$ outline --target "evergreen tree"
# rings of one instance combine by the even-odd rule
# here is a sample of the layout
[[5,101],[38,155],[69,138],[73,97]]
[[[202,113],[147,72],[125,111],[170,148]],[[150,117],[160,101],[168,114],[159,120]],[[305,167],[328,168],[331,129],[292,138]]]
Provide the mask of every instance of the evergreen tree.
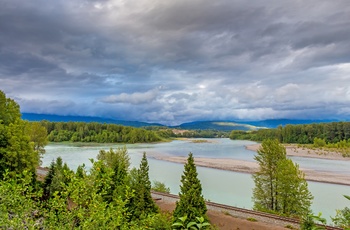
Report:
[[44,198],[48,198],[52,196],[55,192],[62,192],[68,183],[69,181],[69,177],[68,179],[67,175],[70,171],[72,174],[72,172],[69,168],[65,162],[64,165],[62,159],[63,158],[59,157],[56,160],[56,162],[54,161],[50,164],[49,171],[45,178],[43,186],[44,190]]
[[202,188],[194,162],[193,154],[190,152],[188,157],[187,162],[184,166],[184,172],[181,179],[180,193],[179,194],[180,200],[176,202],[176,207],[174,211],[173,216],[175,222],[182,217],[187,216],[185,226],[190,222],[197,222],[196,217],[202,217],[206,220],[208,220],[206,213],[207,209],[206,206],[205,201],[202,194]]
[[48,199],[50,196],[50,187],[52,183],[54,175],[55,175],[55,161],[52,161],[50,165],[49,170],[45,177],[43,185],[44,199]]
[[144,151],[140,165],[139,169],[132,171],[132,176],[133,178],[131,187],[134,191],[134,196],[130,205],[134,207],[130,210],[133,210],[133,217],[138,219],[141,215],[145,215],[158,212],[158,209],[153,200],[151,194],[151,183],[149,179],[149,167],[146,155]]
[[262,145],[254,159],[259,163],[259,171],[253,175],[255,185],[253,192],[254,209],[259,210],[283,214],[283,215],[300,217],[304,216],[309,212],[311,203],[312,197],[308,189],[307,183],[304,178],[304,174],[299,170],[298,165],[296,165],[290,160],[286,158],[286,151],[283,145],[279,144],[278,140],[271,140],[269,139],[262,142]]

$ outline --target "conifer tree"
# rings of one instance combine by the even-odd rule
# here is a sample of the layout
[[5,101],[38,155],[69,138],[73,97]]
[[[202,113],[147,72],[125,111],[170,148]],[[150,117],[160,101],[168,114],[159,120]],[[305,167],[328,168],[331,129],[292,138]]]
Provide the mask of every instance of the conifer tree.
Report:
[[134,177],[132,181],[132,189],[134,189],[134,196],[131,202],[131,206],[134,206],[131,209],[133,213],[133,217],[136,218],[140,217],[141,215],[145,215],[158,212],[158,209],[153,200],[151,194],[151,183],[149,179],[149,167],[146,155],[144,151],[140,165],[139,169],[132,171],[132,177]]
[[185,226],[191,221],[197,222],[196,217],[203,217],[207,221],[208,219],[206,215],[207,208],[206,207],[205,201],[202,194],[202,188],[194,162],[193,154],[190,152],[188,157],[187,162],[184,166],[184,172],[181,179],[180,193],[179,194],[180,200],[176,202],[176,207],[173,214],[174,222],[178,221],[178,218],[182,217],[187,216]]
[[64,188],[68,183],[70,179],[66,176],[68,172],[72,172],[69,168],[65,162],[64,165],[62,159],[63,158],[59,157],[55,160],[57,161],[53,161],[50,165],[48,173],[45,178],[43,186],[44,190],[44,198],[48,198],[53,195],[56,191],[58,192],[62,192]]

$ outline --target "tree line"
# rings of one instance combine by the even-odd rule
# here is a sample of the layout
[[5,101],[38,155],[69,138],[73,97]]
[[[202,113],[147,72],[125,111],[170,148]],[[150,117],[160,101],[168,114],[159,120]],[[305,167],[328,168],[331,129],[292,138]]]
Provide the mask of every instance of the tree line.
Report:
[[350,122],[332,122],[330,123],[325,123],[297,125],[293,125],[279,126],[274,129],[262,129],[254,131],[232,131],[230,135],[230,139],[239,139],[257,141],[262,141],[266,139],[277,139],[281,143],[290,143],[309,144],[313,144],[315,138],[323,139],[328,143],[337,143],[344,140],[350,142]]
[[163,138],[156,132],[151,130],[147,130],[142,128],[137,128],[113,124],[103,124],[95,122],[88,123],[82,122],[57,122],[41,121],[40,124],[45,127],[48,133],[48,141],[55,142],[62,142],[66,141],[77,142],[84,142],[107,143],[136,143],[140,142],[144,143],[161,141]]
[[161,126],[149,126],[147,127],[143,127],[147,130],[151,130],[156,131],[158,135],[164,138],[228,138],[231,132],[227,131],[221,131],[212,129],[200,130],[201,129],[191,130],[171,129],[172,128]]
[[85,122],[52,122],[44,120],[40,122],[30,122],[28,123],[39,124],[46,129],[48,134],[47,139],[51,142],[62,142],[66,141],[75,142],[84,142],[107,143],[148,143],[161,141],[179,137],[192,138],[207,138],[228,137],[230,132],[228,132],[213,130],[192,130],[178,133],[174,133],[173,130],[166,127],[149,127],[137,128],[113,124],[105,124],[94,122],[87,123]]

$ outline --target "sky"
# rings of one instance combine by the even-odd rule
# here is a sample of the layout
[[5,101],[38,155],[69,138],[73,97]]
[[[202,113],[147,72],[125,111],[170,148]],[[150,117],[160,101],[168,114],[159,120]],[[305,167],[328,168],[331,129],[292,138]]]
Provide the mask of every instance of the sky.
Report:
[[124,120],[135,120],[173,125],[196,120],[257,120],[282,118],[303,119],[327,119],[350,120],[350,0],[249,0],[61,0],[0,0],[0,89],[20,104],[22,112],[64,115],[96,116]]

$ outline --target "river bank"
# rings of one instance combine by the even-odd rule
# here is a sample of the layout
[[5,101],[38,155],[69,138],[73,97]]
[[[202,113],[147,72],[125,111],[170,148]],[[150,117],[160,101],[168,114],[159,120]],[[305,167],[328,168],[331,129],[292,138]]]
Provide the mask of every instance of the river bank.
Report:
[[[198,166],[212,168],[237,172],[246,173],[252,174],[258,171],[259,167],[257,163],[248,161],[239,160],[223,158],[211,158],[195,157],[195,164]],[[313,181],[327,183],[346,185],[350,186],[350,176],[331,172],[313,170],[300,168],[305,174],[305,179],[309,181]],[[296,146],[289,145],[291,146],[286,146],[286,151],[288,156],[309,157],[314,158],[318,158],[330,160],[349,160],[348,158],[344,158],[338,153],[327,152],[327,154],[321,154],[316,150],[305,149],[299,148]],[[149,157],[159,160],[167,161],[177,163],[185,164],[187,160],[187,157],[177,156],[166,156],[158,154],[149,154]],[[253,151],[257,151],[261,144],[247,145],[246,149]]]

